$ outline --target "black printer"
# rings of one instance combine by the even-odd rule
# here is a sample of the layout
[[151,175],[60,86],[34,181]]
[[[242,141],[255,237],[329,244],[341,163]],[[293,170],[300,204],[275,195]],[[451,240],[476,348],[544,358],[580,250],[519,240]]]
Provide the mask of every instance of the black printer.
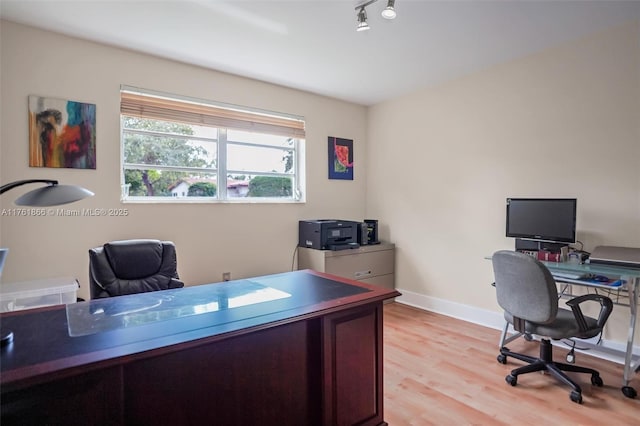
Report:
[[299,221],[299,246],[304,247],[322,250],[338,250],[355,248],[359,247],[358,240],[358,229],[361,225],[361,222],[328,219],[322,220],[303,220]]

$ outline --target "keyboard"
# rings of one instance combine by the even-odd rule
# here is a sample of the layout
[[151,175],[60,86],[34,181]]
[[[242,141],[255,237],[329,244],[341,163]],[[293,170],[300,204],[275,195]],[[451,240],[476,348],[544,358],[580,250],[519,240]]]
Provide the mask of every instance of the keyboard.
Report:
[[567,272],[554,271],[551,275],[557,278],[572,279],[577,280],[585,278],[586,274],[575,272],[565,271]]
[[621,287],[625,285],[626,281],[619,278],[610,278],[606,281],[601,279],[597,279],[595,275],[591,274],[583,274],[576,272],[572,272],[568,271],[564,272],[557,272],[553,271],[552,275],[555,279],[561,281],[566,280],[566,282],[583,283],[590,285],[602,286],[611,287]]

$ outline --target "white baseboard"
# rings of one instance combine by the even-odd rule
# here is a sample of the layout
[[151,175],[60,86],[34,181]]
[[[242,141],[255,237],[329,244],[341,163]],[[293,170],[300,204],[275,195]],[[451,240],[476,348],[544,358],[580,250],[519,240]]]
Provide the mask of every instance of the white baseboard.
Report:
[[463,320],[491,328],[501,330],[504,325],[504,318],[502,313],[482,309],[459,303],[424,295],[406,290],[402,289],[397,289],[402,295],[395,298],[396,302]]
[[[424,295],[407,290],[401,289],[397,289],[402,295],[395,298],[396,302],[444,315],[501,331],[504,326],[504,318],[502,313],[483,309],[459,303]],[[620,364],[624,364],[624,358],[626,350],[626,343],[613,341],[608,341],[603,339],[598,345],[597,350],[591,351],[584,351],[578,350],[582,341],[578,340],[576,346],[576,351],[585,353],[600,358],[609,360]],[[634,345],[633,350],[634,356],[640,356],[640,346]],[[597,342],[597,338],[583,341],[588,345],[592,345]],[[559,346],[568,347],[560,342],[556,342]],[[500,344],[496,341],[496,347]]]

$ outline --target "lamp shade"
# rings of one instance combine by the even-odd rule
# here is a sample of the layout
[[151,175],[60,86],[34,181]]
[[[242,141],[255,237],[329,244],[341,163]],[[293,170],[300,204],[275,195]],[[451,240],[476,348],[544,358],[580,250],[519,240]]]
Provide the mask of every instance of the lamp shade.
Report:
[[14,188],[25,184],[38,183],[45,183],[47,186],[33,190],[24,194],[14,201],[16,205],[42,207],[65,204],[77,201],[94,195],[94,193],[82,187],[73,185],[59,185],[57,180],[32,179],[13,182],[0,186],[0,194]]
[[60,205],[74,202],[94,195],[94,193],[84,188],[73,185],[52,185],[35,189],[24,194],[15,200],[15,205],[30,206],[37,206],[42,207]]

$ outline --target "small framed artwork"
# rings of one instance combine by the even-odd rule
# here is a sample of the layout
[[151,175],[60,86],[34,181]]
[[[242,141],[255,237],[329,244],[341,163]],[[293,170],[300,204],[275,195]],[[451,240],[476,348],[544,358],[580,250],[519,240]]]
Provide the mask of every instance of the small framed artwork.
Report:
[[334,137],[328,137],[328,157],[329,179],[353,180],[354,155],[353,154],[353,140]]
[[96,169],[96,105],[74,101],[30,95],[28,99],[29,115],[29,166],[36,167]]

